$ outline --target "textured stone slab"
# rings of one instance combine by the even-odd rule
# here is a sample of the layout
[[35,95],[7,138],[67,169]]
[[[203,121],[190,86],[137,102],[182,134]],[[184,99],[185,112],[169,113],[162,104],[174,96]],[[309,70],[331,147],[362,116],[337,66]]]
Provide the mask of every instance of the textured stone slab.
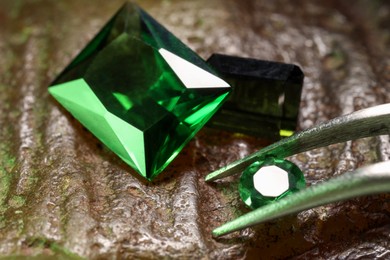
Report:
[[[284,257],[311,258],[352,258],[360,256],[370,258],[389,257],[390,206],[388,194],[360,198],[313,209],[216,240],[209,235],[213,228],[247,211],[240,200],[237,188],[239,177],[229,178],[220,183],[205,184],[203,178],[208,173],[267,144],[261,139],[228,133],[207,128],[200,131],[160,178],[150,185],[138,179],[135,172],[95,139],[47,94],[47,85],[93,36],[122,3],[122,1],[54,1],[4,1],[0,2],[0,250],[2,256],[53,254],[94,259],[155,258],[161,257],[226,259],[251,257],[278,258]],[[275,1],[192,0],[188,1],[140,1],[141,6],[204,58],[215,52],[298,64],[306,75],[298,127],[304,129],[330,118],[369,106],[390,102],[388,34],[389,4],[385,1],[358,1],[353,4],[336,1],[301,1],[297,2]],[[373,162],[390,159],[389,136],[382,136],[349,142],[311,151],[289,158],[304,171],[309,185]]]

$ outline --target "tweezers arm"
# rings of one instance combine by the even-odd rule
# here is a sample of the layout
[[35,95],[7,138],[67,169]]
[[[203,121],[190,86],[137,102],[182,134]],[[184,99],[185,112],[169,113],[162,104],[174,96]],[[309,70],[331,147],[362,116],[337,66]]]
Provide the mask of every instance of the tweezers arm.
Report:
[[328,145],[366,137],[388,134],[390,133],[390,104],[385,104],[357,111],[347,115],[336,118],[291,136],[271,145],[240,160],[234,162],[206,176],[205,181],[211,181],[223,178],[241,172],[252,163],[267,156],[272,156],[280,158],[288,157],[292,155]]
[[270,220],[318,206],[359,196],[385,192],[390,192],[390,162],[382,162],[361,168],[353,172],[347,173],[325,182],[310,187],[282,199],[274,203],[261,207],[221,226],[217,228],[213,231],[213,236],[217,237],[223,235],[248,227]]

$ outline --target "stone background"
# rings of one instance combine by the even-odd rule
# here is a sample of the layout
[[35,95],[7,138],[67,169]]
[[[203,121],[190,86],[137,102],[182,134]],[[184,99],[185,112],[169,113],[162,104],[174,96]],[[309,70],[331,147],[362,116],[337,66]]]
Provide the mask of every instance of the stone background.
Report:
[[[61,1],[39,0],[0,0],[0,256],[9,256],[34,256],[50,259],[71,259],[175,258],[231,259],[250,258],[350,258],[390,258],[390,194],[363,197],[317,208],[213,240],[210,233],[213,228],[248,211],[240,200],[237,190],[237,177],[231,177],[218,183],[207,184],[202,180],[208,173],[234,160],[253,152],[266,144],[263,140],[206,128],[200,132],[171,165],[161,180],[148,184],[139,179],[132,170],[88,133],[47,94],[47,86],[122,4],[122,0],[73,0]],[[370,106],[390,102],[390,72],[389,50],[390,6],[388,1],[371,0],[345,1],[281,1],[220,0],[158,1],[139,1],[140,5],[204,58],[215,52],[299,64],[306,75],[301,105],[299,128],[304,129],[337,116]],[[333,145],[291,157],[303,170],[310,185],[373,162],[389,160],[390,152],[389,135]]]

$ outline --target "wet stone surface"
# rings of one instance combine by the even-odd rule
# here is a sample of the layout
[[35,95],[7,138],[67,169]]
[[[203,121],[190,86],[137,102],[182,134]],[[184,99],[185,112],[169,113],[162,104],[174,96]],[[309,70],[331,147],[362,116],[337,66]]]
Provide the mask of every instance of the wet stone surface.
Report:
[[[238,194],[238,175],[217,183],[207,184],[202,180],[208,173],[266,145],[262,139],[205,128],[199,132],[160,178],[149,184],[138,178],[134,171],[103,146],[47,94],[47,86],[104,24],[121,5],[123,1],[66,1],[33,0],[27,1],[0,1],[0,256],[28,256],[42,254],[54,257],[62,255],[76,259],[82,258],[99,259],[154,258],[162,257],[228,259],[251,258],[359,258],[390,258],[390,198],[388,194],[369,196],[316,208],[214,240],[209,233],[213,228],[247,211]],[[306,74],[298,126],[303,129],[345,113],[390,101],[389,70],[389,4],[385,1],[358,1],[353,5],[337,1],[296,1],[292,4],[284,1],[191,1],[140,1],[141,6],[205,59],[215,52],[298,64]],[[309,186],[369,163],[390,159],[389,135],[333,145],[288,158],[302,169]]]

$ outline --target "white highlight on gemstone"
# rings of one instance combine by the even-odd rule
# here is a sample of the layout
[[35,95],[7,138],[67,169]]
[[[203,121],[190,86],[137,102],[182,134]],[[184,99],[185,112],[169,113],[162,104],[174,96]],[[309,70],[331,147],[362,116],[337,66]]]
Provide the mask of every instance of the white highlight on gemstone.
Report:
[[289,189],[289,182],[288,173],[284,170],[278,167],[273,165],[274,166],[265,166],[261,168],[254,174],[253,179],[255,189],[264,196],[269,197],[275,197],[279,196]]
[[216,88],[218,87],[223,88],[230,87],[228,83],[218,77],[199,67],[174,54],[165,49],[161,48],[159,52],[172,69],[187,88]]

